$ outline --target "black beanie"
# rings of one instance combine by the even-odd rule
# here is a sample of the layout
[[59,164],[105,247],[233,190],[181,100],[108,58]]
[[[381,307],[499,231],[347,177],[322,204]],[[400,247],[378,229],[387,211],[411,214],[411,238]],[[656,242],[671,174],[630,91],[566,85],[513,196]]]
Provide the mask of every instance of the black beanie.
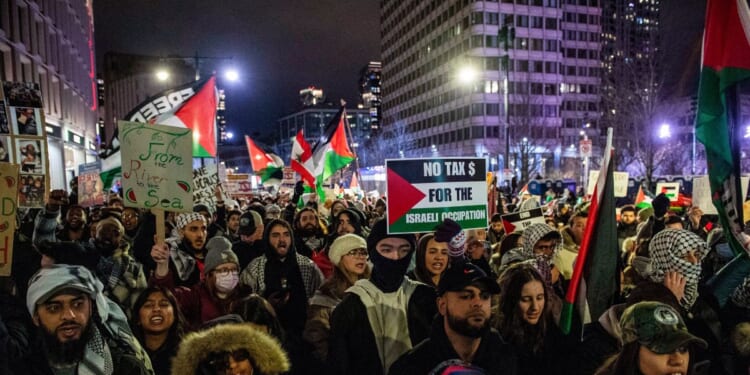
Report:
[[372,257],[372,252],[376,252],[376,244],[381,240],[389,237],[400,238],[404,239],[408,241],[413,252],[416,246],[416,240],[414,234],[387,234],[387,226],[386,219],[381,219],[374,224],[367,238],[368,251]]

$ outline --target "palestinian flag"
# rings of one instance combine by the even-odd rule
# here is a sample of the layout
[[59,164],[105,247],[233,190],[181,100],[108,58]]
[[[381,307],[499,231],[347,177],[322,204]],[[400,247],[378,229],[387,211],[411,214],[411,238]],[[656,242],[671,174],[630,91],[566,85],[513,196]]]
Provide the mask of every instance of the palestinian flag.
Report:
[[[168,125],[192,129],[194,138],[193,147],[193,157],[216,157],[217,146],[216,139],[216,114],[218,99],[214,75],[206,79],[193,82],[161,92],[147,99],[138,105],[122,119],[126,121]],[[102,171],[101,175],[105,189],[109,189],[115,177],[121,174],[121,165],[117,127],[109,149],[102,152]]]
[[[586,324],[596,320],[612,305],[619,291],[618,248],[615,211],[613,150],[611,146],[611,128],[607,146],[598,179],[592,196],[586,228],[565,298],[560,324],[561,329],[567,334],[573,330],[574,313],[579,318],[574,321]],[[582,327],[575,327],[575,332],[582,332]]]
[[347,166],[355,157],[349,147],[346,135],[346,128],[348,124],[346,117],[346,110],[342,105],[341,109],[327,126],[324,132],[312,151],[315,168],[316,185],[321,202],[325,201],[325,194],[322,188],[323,183],[337,172]]
[[730,245],[736,254],[743,253],[749,250],[743,232],[742,206],[743,200],[740,187],[740,161],[739,142],[743,135],[737,112],[738,97],[736,84],[750,77],[750,10],[745,0],[708,0],[703,44],[703,57],[698,99],[698,107],[696,123],[696,137],[705,146],[710,186],[713,203],[717,209],[721,225],[725,230],[725,234]]
[[292,143],[291,160],[291,166],[293,170],[300,174],[301,178],[311,187],[315,187],[315,177],[313,174],[315,170],[311,147],[304,137],[302,128],[297,134]]
[[245,136],[251,164],[254,171],[261,179],[261,183],[265,185],[280,185],[283,178],[283,172],[284,164],[281,158],[274,154],[265,152],[254,143],[250,137]]

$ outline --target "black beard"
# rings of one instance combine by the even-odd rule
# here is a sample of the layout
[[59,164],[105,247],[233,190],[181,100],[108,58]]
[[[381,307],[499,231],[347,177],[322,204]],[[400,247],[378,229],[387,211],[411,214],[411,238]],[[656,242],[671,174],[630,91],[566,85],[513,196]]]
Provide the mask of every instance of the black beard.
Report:
[[489,323],[489,319],[485,319],[484,323],[478,327],[470,324],[467,319],[458,319],[453,316],[447,311],[446,317],[448,325],[452,330],[461,335],[466,337],[475,338],[479,338],[483,336],[490,328]]
[[316,229],[315,227],[311,228],[305,227],[303,227],[298,229],[299,232],[302,237],[310,237],[315,235],[316,233]]
[[79,339],[69,341],[64,343],[60,343],[55,332],[48,332],[47,328],[39,327],[42,332],[44,346],[47,348],[48,358],[51,363],[60,364],[72,364],[77,363],[83,360],[86,345],[94,333],[90,322],[83,330]]

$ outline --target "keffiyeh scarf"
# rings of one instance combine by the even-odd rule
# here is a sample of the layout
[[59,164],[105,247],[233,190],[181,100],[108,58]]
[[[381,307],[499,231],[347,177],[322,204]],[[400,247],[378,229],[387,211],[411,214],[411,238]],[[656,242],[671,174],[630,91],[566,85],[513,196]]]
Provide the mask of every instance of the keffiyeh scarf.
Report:
[[[649,247],[649,255],[651,259],[651,270],[647,276],[652,281],[662,283],[667,272],[679,272],[686,280],[684,296],[679,303],[688,311],[698,298],[698,284],[701,272],[701,262],[707,251],[707,243],[697,235],[687,230],[673,229],[664,229],[658,233],[651,239]],[[694,251],[698,263],[694,264],[682,259],[690,251]]]

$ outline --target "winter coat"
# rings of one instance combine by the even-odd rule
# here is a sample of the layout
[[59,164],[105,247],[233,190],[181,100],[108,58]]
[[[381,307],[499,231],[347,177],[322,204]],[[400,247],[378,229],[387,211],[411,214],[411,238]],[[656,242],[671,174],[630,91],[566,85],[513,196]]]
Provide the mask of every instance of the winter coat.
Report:
[[[359,296],[348,292],[343,299],[333,311],[330,322],[331,330],[328,361],[333,374],[380,375],[385,374],[378,351],[373,331],[370,325],[366,309]],[[431,323],[437,312],[436,299],[434,288],[421,284],[416,289],[409,300],[407,310],[407,316],[410,338],[413,347],[429,336]]]
[[328,355],[328,342],[330,335],[330,316],[333,310],[341,300],[322,293],[319,289],[310,301],[310,304],[308,308],[307,319],[303,333],[303,339],[314,347],[313,356],[319,360],[325,362]]
[[[61,210],[53,211],[49,211],[45,208],[42,208],[35,218],[33,234],[33,242],[36,244],[45,241],[55,242],[58,241],[70,241],[65,231],[63,230],[58,231],[61,214]],[[84,230],[84,235],[76,242],[83,243],[88,240],[88,226]]]
[[273,375],[287,372],[290,368],[289,360],[278,341],[267,334],[248,324],[222,324],[209,329],[189,334],[183,339],[173,363],[172,370],[172,375],[208,375],[213,373],[202,367],[211,356],[218,353],[232,352],[237,350],[244,349],[248,352],[257,374],[262,375]]
[[[443,317],[437,317],[433,323],[429,338],[423,341],[408,352],[401,356],[391,367],[388,374],[393,375],[427,374],[438,369],[442,370],[449,365],[463,363],[451,343],[445,332]],[[483,369],[485,374],[492,375],[516,375],[518,364],[514,348],[503,340],[497,331],[493,329],[484,333],[471,365]]]
[[171,269],[163,278],[157,278],[154,274],[149,281],[149,284],[170,289],[179,303],[180,308],[187,322],[192,329],[199,329],[203,323],[221,316],[230,313],[230,305],[233,300],[236,299],[237,293],[233,293],[225,299],[221,300],[212,294],[204,282],[199,283],[190,288],[186,287],[175,287],[174,280]]

